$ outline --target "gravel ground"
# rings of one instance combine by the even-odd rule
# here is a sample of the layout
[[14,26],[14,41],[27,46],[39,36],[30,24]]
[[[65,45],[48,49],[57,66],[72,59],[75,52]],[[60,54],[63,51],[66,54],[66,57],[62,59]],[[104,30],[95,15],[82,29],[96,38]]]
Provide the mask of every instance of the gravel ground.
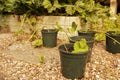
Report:
[[[0,80],[69,80],[65,78],[64,78],[61,73],[60,63],[58,49],[57,50],[58,46],[54,48],[44,48],[44,47],[36,49],[30,47],[28,47],[32,50],[33,49],[36,51],[42,50],[46,51],[46,55],[44,55],[46,60],[42,63],[36,63],[27,61],[23,59],[20,59],[14,56],[13,57],[14,51],[10,52],[11,50],[11,46],[17,44],[17,39],[11,34],[1,34],[0,37],[0,70]],[[103,41],[102,43],[95,43],[93,48],[92,51],[91,61],[87,63],[86,67],[85,76],[82,80],[120,80],[120,54],[113,54],[109,53],[105,50],[105,46]],[[57,54],[53,55],[54,51],[56,51]],[[51,54],[48,54],[48,51],[51,51]],[[25,45],[29,46],[28,44]],[[17,47],[20,49],[22,48]],[[16,51],[15,55],[17,53]],[[47,57],[50,56],[52,57]],[[58,44],[60,44],[59,42]],[[29,50],[28,48],[27,50]],[[19,49],[18,51],[20,51]],[[19,44],[20,46],[20,43]]]

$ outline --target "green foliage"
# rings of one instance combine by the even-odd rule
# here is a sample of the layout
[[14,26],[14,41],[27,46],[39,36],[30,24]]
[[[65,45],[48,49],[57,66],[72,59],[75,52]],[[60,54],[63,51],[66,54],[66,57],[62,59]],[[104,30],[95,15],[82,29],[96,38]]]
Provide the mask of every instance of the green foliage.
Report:
[[37,21],[35,17],[31,17],[33,18],[27,18],[25,22],[32,25],[36,24]]
[[[85,29],[89,30],[89,29],[93,30],[94,28],[95,25],[96,27],[95,23],[96,25],[99,21],[98,22],[99,18],[107,17],[105,16],[109,15],[109,8],[105,6],[100,5],[99,3],[95,3],[95,1],[93,0],[78,0],[74,1],[74,4],[70,2],[73,2],[71,1],[66,1],[62,2],[64,1],[54,0],[44,0],[43,3],[44,9],[45,7],[48,11],[48,13],[50,13],[54,15],[55,11],[56,13],[57,11],[58,15],[62,15],[58,12],[61,11],[63,11],[64,12],[65,10],[65,14],[62,13],[63,16],[64,15],[79,15],[82,22],[81,21],[82,26],[87,24],[87,28]],[[69,3],[71,4],[68,4]]]
[[75,49],[71,52],[73,53],[86,52],[90,49],[89,48],[87,44],[85,39],[80,39],[82,40],[78,41],[75,42],[73,48]]
[[[61,6],[58,1],[59,0],[50,1],[52,0],[44,0],[42,4],[44,8],[46,8],[48,11],[48,13],[51,13],[57,9],[60,9],[61,7]],[[53,5],[52,3],[53,1]]]
[[67,27],[67,32],[65,29],[64,31],[64,27],[63,29],[60,24],[57,22],[56,21],[57,30],[63,32],[64,32],[68,39],[70,40],[69,35],[67,33],[75,32],[77,28],[77,24],[74,22],[72,22],[72,26],[68,28]]
[[15,32],[15,36],[17,36],[25,34],[25,31],[22,29],[19,30]]
[[116,18],[117,16],[116,25],[119,29],[120,31],[120,13],[118,14],[117,14]]
[[42,55],[40,55],[39,60],[40,63],[43,63],[44,61],[44,56]]
[[103,33],[96,33],[95,36],[95,40],[97,41],[101,41],[105,40],[105,34]]
[[75,32],[77,27],[77,24],[74,22],[72,22],[72,27],[71,27],[67,29],[71,32]]
[[100,13],[106,13],[106,10],[108,13],[108,8],[100,5],[100,4],[97,3],[97,5],[94,0],[67,0],[63,1],[59,0],[0,0],[0,13],[5,13],[3,12],[18,14],[22,14],[27,13],[29,12],[30,14],[43,15],[49,14],[50,15],[75,15],[82,16],[82,18],[87,18],[85,17],[90,16],[94,14],[98,16],[98,15],[101,16],[105,15]]
[[76,10],[75,11],[74,5],[64,5],[66,6],[65,9],[67,14],[72,15],[74,14]]
[[104,24],[103,25],[107,31],[110,31],[116,27],[115,20],[114,20],[107,18],[108,19],[104,19]]
[[14,11],[15,8],[18,7],[17,2],[19,2],[19,0],[0,0],[0,14],[3,10],[3,12],[10,12]]
[[116,32],[113,34],[118,35],[120,34],[120,14],[117,14],[113,16],[110,16],[110,18],[105,18],[103,22],[103,25],[106,31],[109,32],[107,31],[111,31]]
[[38,39],[37,39],[33,41],[32,44],[34,47],[40,47],[42,44],[42,40]]
[[[72,22],[72,26],[69,28],[68,29],[69,32],[75,32],[77,27],[77,24],[74,22]],[[64,30],[58,22],[56,22],[57,30],[64,32]]]
[[52,7],[52,5],[50,1],[51,0],[44,0],[43,3],[44,8],[48,8],[48,9]]
[[57,30],[60,31],[64,31],[60,24],[57,22],[56,21]]
[[21,14],[22,13],[23,14],[28,12],[28,11],[32,13],[33,12],[37,13],[38,12],[37,8],[38,10],[42,5],[42,1],[40,0],[0,0],[0,13],[8,13]]
[[26,26],[23,25],[26,24],[30,27],[28,29],[30,32],[30,39],[29,37],[28,41],[32,40],[32,41],[36,39],[39,39],[40,37],[38,32],[40,23],[41,21],[41,19],[38,19],[35,15],[25,14],[20,17],[21,21],[21,24],[20,29],[24,29],[22,30],[26,29]]
[[[72,26],[68,28],[67,27],[67,31],[70,32],[68,33],[75,32],[77,28],[77,24],[74,22],[72,22]],[[57,22],[56,23],[57,29],[56,27],[57,30],[65,33],[69,40],[69,37],[66,31],[65,29],[64,31],[64,27],[63,29],[60,24]]]
[[76,7],[78,8],[78,13],[79,11],[81,21],[81,25],[85,31],[93,31],[96,26],[99,22],[100,17],[101,19],[107,17],[109,14],[109,8],[105,6],[100,5],[99,3],[95,3],[94,0],[88,0],[90,1],[85,0],[87,1],[83,2],[82,1],[78,3],[82,3],[82,5],[76,4],[80,7]]
[[54,0],[54,2],[53,6],[49,9],[48,10],[49,13],[51,13],[57,9],[60,9],[61,7],[61,6],[58,1],[59,0]]

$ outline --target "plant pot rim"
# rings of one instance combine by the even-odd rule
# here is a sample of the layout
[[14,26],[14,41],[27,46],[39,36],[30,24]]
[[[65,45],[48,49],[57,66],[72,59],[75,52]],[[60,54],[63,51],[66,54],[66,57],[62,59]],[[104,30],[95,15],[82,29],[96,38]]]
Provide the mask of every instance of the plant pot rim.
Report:
[[85,33],[94,33],[95,35],[95,31],[90,31],[78,30],[78,32]]
[[41,32],[44,33],[57,33],[59,31],[56,29],[42,29]]
[[[73,38],[77,38],[78,37],[78,38],[83,39],[79,37],[81,37],[82,36],[72,36],[71,38],[70,36],[70,41],[75,42],[76,41],[80,41],[78,40],[73,39]],[[94,40],[90,40],[88,41],[87,39],[87,43],[92,42],[94,42]]]

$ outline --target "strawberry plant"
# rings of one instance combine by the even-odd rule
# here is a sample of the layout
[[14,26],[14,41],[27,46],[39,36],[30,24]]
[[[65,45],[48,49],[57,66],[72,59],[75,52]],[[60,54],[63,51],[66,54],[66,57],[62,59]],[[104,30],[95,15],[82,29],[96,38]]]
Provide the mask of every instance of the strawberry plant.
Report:
[[[65,33],[66,37],[70,40],[70,38],[68,34],[68,33],[71,34],[71,33],[76,31],[77,27],[77,24],[74,22],[73,21],[71,27],[67,28],[67,31],[63,29],[59,23],[57,22],[56,21],[57,30],[58,30]],[[66,48],[66,50],[67,50],[67,49]]]
[[74,22],[72,22],[72,26],[69,28],[68,29],[69,32],[75,32],[77,27],[77,24]]
[[[74,22],[72,22],[72,26],[66,29],[70,32],[75,32],[77,28],[77,24]],[[56,24],[57,28],[56,29],[60,31],[62,31],[66,33],[59,23],[57,21]]]
[[40,55],[39,59],[40,63],[43,63],[44,61],[44,56],[42,55]]
[[42,45],[42,40],[37,39],[33,41],[32,44],[34,47],[38,47]]
[[73,49],[75,49],[71,52],[73,53],[77,53],[82,52],[80,53],[85,52],[86,52],[90,49],[89,48],[87,44],[85,39],[81,39],[80,41],[76,41],[74,44]]
[[97,41],[101,41],[105,40],[105,33],[96,33],[95,36],[95,40]]

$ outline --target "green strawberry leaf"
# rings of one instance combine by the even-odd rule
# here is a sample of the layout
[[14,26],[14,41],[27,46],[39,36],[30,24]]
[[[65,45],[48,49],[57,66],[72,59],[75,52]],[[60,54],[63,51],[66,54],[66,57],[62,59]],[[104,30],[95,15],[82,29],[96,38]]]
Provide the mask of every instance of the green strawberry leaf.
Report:
[[34,47],[38,47],[42,45],[42,40],[37,39],[39,40],[34,40],[32,43],[32,44]]
[[74,22],[72,22],[72,27],[71,27],[67,29],[71,32],[75,32],[77,27],[77,24]]
[[80,41],[76,41],[74,44],[73,49],[75,50],[71,51],[74,53],[85,52],[89,50],[89,48],[87,44],[85,39],[81,39]]
[[56,22],[57,30],[60,31],[65,31],[63,29],[58,22]]
[[42,55],[40,55],[39,60],[42,64],[44,61],[44,56]]

